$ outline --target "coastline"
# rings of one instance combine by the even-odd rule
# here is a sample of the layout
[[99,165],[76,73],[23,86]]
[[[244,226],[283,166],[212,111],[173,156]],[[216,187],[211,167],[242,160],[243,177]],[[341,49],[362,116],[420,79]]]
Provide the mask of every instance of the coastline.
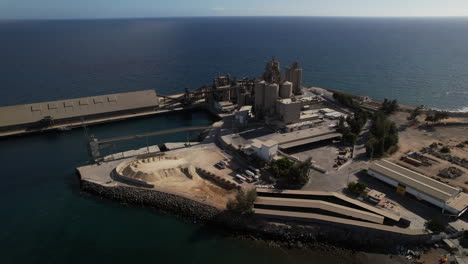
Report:
[[[448,112],[451,117],[468,117],[468,106],[465,106],[458,110],[446,110],[440,109],[436,107],[426,107],[429,109],[435,111],[439,111]],[[359,95],[332,89],[327,88],[315,87],[306,87],[309,88],[319,88],[323,89],[332,93],[336,93],[334,92],[345,94],[351,96],[356,99],[357,99],[361,96]],[[408,112],[413,110],[418,106],[399,103],[398,104],[400,108],[399,110]],[[382,100],[377,99],[373,98],[369,99],[375,102],[381,103],[384,101]],[[398,98],[387,98],[390,100],[396,99],[398,102]]]
[[360,251],[384,254],[394,254],[396,246],[405,245],[409,247],[424,244],[430,240],[431,234],[415,237],[392,234],[380,231],[360,229],[355,227],[330,225],[326,223],[315,223],[311,225],[302,225],[298,223],[292,225],[288,222],[272,222],[255,215],[248,216],[228,211],[221,210],[212,206],[178,195],[152,189],[121,186],[108,186],[81,179],[80,184],[82,190],[97,197],[117,201],[138,207],[143,206],[148,206],[171,214],[194,223],[204,224],[212,228],[226,232],[231,236],[256,241],[262,241],[275,247],[294,248],[320,248],[324,247],[332,251],[340,250],[351,251]]

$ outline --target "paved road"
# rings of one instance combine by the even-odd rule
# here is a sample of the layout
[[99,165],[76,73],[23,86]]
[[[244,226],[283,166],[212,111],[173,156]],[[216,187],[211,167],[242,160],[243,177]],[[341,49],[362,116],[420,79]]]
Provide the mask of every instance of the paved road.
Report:
[[357,181],[358,177],[354,173],[362,169],[369,169],[370,163],[366,155],[365,147],[365,143],[368,137],[368,131],[370,126],[370,122],[367,122],[363,128],[363,132],[361,133],[361,137],[356,144],[355,147],[354,157],[352,162],[346,165],[341,167],[338,171],[330,171],[326,174],[321,173],[317,171],[313,170],[310,171],[310,179],[308,184],[303,187],[304,190],[325,191],[336,191],[341,192],[345,188],[346,188],[349,182]]

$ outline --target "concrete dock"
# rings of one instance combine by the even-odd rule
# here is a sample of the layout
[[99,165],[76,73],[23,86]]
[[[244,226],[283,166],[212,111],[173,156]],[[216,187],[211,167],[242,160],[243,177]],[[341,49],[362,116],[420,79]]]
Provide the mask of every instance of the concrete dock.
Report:
[[210,110],[205,104],[204,100],[198,100],[188,105],[184,105],[175,101],[175,100],[168,102],[167,98],[176,98],[182,96],[178,94],[169,97],[160,97],[152,90],[79,98],[19,105],[0,107],[0,137],[19,135],[57,130],[62,131],[68,130],[74,128],[124,120],[136,118],[140,118],[174,112],[196,109],[206,109]]

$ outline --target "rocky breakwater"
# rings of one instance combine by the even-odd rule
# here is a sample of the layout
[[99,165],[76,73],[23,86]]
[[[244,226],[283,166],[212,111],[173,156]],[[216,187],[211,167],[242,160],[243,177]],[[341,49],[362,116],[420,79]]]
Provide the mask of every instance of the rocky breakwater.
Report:
[[152,207],[190,219],[194,219],[205,222],[213,218],[221,212],[221,210],[212,206],[195,201],[182,196],[160,191],[138,187],[124,186],[119,186],[111,187],[88,181],[82,179],[81,184],[82,190],[101,197],[135,205],[148,206]]

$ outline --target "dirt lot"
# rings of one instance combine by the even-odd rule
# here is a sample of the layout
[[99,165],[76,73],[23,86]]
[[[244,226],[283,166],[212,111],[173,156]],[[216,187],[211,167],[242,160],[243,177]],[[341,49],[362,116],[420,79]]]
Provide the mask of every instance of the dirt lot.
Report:
[[[466,191],[468,186],[465,182],[468,182],[468,170],[460,166],[455,165],[448,161],[442,160],[426,153],[427,156],[437,161],[431,166],[414,166],[400,160],[401,156],[410,151],[420,151],[423,147],[427,147],[433,143],[439,143],[450,148],[450,154],[462,158],[468,158],[468,144],[463,148],[457,148],[456,145],[467,140],[468,140],[468,118],[452,118],[445,120],[442,124],[434,126],[427,126],[424,121],[425,116],[419,117],[419,123],[409,126],[407,119],[408,113],[399,112],[389,117],[396,123],[400,130],[399,137],[399,150],[390,157],[389,159],[399,164],[414,170],[429,177],[438,178],[447,183],[462,188]],[[460,169],[464,172],[463,176],[453,179],[445,179],[438,176],[440,170],[450,167],[455,167]]]
[[215,206],[219,208],[224,208],[227,201],[235,195],[235,190],[229,191],[201,177],[196,171],[196,167],[209,171],[218,176],[232,178],[226,175],[232,174],[232,169],[226,168],[221,170],[214,167],[214,164],[226,158],[216,147],[211,146],[207,147],[196,147],[169,152],[164,156],[160,158],[150,159],[150,162],[137,161],[131,164],[133,172],[144,172],[144,177],[140,179],[152,184],[159,189],[166,190],[170,192],[183,194],[185,196],[191,197]]

